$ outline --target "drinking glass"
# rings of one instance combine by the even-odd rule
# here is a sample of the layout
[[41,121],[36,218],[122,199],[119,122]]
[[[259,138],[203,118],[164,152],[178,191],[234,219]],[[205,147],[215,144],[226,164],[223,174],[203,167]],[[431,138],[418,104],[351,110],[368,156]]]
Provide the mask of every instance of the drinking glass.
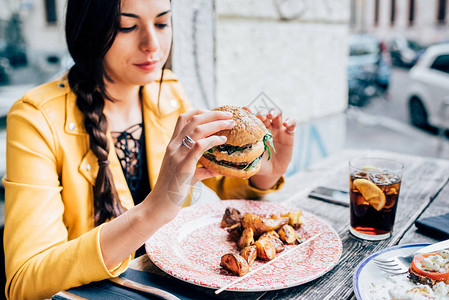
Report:
[[383,158],[374,158],[366,157],[350,160],[349,166],[350,220],[351,218],[350,231],[356,237],[368,240],[382,240],[391,237],[397,208],[401,183],[402,179],[403,167],[402,163],[391,159]]

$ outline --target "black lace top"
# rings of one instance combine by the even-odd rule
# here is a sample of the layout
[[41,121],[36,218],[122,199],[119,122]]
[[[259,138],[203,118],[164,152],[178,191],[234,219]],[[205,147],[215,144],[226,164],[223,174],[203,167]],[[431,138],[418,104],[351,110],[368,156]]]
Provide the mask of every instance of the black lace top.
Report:
[[143,201],[150,191],[145,146],[144,132],[142,123],[131,126],[123,132],[111,132],[114,139],[115,147],[118,158],[121,164],[122,169],[134,201],[136,205]]

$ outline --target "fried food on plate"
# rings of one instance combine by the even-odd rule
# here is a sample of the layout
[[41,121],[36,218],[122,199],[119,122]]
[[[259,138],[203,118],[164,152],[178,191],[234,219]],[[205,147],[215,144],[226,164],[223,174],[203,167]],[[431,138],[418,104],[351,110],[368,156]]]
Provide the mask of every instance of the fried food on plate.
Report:
[[221,259],[221,261],[220,265],[231,272],[239,276],[242,276],[249,272],[249,267],[248,263],[242,256],[238,254],[229,253],[224,255]]
[[238,245],[239,249],[242,249],[249,246],[254,243],[254,232],[252,228],[250,227],[244,229],[242,234],[238,242]]
[[229,227],[235,224],[240,223],[243,217],[240,212],[237,209],[233,208],[226,208],[226,209],[221,222],[221,228],[224,228]]
[[240,254],[248,263],[249,267],[251,267],[257,257],[257,249],[255,245],[251,245],[251,246],[246,247],[241,250]]
[[[245,274],[257,258],[264,261],[268,261],[274,259],[277,254],[285,249],[285,244],[294,244],[300,242],[295,228],[299,228],[303,223],[302,213],[301,210],[280,215],[272,215],[268,218],[257,214],[247,213],[243,215],[237,210],[233,208],[226,208],[220,225],[228,231],[232,240],[236,241],[238,249],[241,249],[240,254],[228,253],[222,257],[220,265],[235,274],[241,276]],[[241,258],[247,263],[241,263]]]
[[296,232],[294,228],[288,224],[283,226],[278,230],[279,237],[280,235],[280,240],[287,244],[294,244],[298,241],[298,237]]
[[271,239],[265,238],[257,240],[254,244],[257,249],[257,257],[261,259],[266,261],[271,260],[275,257],[276,251],[275,247]]
[[258,237],[265,232],[270,231],[276,230],[289,222],[289,217],[281,217],[276,219],[270,218],[264,218],[259,215],[255,214],[245,214],[242,220],[242,226],[245,228],[252,228],[254,231],[254,236]]

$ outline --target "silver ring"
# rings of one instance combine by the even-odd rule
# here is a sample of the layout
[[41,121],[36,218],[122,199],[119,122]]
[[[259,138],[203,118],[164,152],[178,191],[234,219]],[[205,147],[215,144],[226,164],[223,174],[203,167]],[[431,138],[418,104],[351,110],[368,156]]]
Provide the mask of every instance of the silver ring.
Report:
[[291,131],[286,129],[286,132],[292,134],[296,132],[296,128],[295,126],[294,130]]
[[187,135],[186,135],[184,139],[182,141],[182,146],[183,144],[186,148],[191,149],[192,149],[192,148],[195,143],[195,141]]

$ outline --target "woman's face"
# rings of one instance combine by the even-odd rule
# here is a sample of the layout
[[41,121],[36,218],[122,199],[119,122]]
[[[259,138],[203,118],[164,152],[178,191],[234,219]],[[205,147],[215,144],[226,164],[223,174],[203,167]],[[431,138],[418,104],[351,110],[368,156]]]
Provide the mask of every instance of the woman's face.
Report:
[[160,77],[160,72],[168,57],[171,45],[172,35],[171,20],[170,16],[171,12],[170,0],[123,0],[121,7],[121,14],[120,29],[111,47],[106,54],[104,60],[104,66],[107,73],[115,84],[136,85],[144,85],[151,82]]

